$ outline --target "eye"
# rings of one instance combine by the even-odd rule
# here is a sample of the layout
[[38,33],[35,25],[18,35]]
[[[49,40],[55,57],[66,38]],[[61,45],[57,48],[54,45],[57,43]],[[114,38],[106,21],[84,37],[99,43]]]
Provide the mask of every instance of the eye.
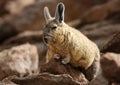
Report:
[[57,27],[58,26],[53,26],[52,29],[56,29]]
[[51,29],[53,29],[53,30],[57,28],[57,24],[52,24]]

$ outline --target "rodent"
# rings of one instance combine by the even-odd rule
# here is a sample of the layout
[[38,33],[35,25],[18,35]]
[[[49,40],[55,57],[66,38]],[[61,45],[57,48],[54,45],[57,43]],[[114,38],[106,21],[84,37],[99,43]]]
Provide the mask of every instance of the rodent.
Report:
[[[86,75],[86,76],[91,77],[87,80],[92,80],[96,75],[99,69],[99,67],[100,53],[98,48],[97,45],[90,40],[84,35],[81,32],[74,28],[67,25],[64,21],[64,14],[65,8],[64,4],[60,2],[57,6],[56,9],[55,17],[51,17],[48,7],[45,7],[44,10],[44,14],[46,22],[46,24],[43,30],[43,39],[45,42],[48,48],[48,50],[46,56],[46,62],[47,64],[50,60],[55,58],[55,55],[59,55],[57,57],[59,58],[60,56],[62,64],[70,64],[74,67],[79,67],[84,68]],[[87,75],[88,74],[90,75]]]

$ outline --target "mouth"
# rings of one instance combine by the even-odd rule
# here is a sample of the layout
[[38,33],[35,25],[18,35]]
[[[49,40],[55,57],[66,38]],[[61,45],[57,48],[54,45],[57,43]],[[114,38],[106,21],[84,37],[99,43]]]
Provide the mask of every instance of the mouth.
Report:
[[44,34],[43,39],[46,44],[48,44],[48,41],[52,43],[55,43],[55,40],[53,36],[48,34]]
[[48,40],[44,35],[43,39],[45,43],[48,43]]
[[49,35],[48,34],[44,34],[43,37],[44,42],[47,44],[48,43],[48,39]]
[[48,38],[52,36],[51,35],[47,33],[46,32],[43,36],[43,39],[46,44],[48,43]]

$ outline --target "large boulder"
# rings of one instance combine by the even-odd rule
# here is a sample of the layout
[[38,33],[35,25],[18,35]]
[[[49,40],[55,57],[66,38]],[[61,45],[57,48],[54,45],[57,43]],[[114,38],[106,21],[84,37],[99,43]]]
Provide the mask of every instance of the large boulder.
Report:
[[120,76],[117,75],[120,75],[120,54],[112,53],[104,53],[106,54],[102,54],[101,63],[102,70],[103,74],[109,81],[110,82],[119,82],[120,84]]
[[36,46],[28,44],[24,44],[24,45],[13,47],[9,49],[4,50],[0,52],[0,80],[8,76],[16,74],[17,75],[21,76],[30,75],[34,73],[37,73],[39,71],[38,66],[38,54]]

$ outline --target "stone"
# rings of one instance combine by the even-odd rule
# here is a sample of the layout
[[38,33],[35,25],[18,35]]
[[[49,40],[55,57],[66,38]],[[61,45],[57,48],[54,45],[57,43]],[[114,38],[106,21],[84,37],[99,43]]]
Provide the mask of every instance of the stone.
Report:
[[38,68],[38,54],[36,46],[28,44],[25,44],[18,46],[10,48],[11,49],[7,49],[0,52],[0,80],[8,76],[14,75],[18,75],[22,77],[26,75],[31,75],[37,73],[38,73],[39,69]]
[[120,76],[117,75],[120,75],[120,54],[107,52],[108,53],[102,54],[101,59],[101,65],[103,74],[105,77],[106,78],[110,81],[108,82],[119,82],[120,80]]

